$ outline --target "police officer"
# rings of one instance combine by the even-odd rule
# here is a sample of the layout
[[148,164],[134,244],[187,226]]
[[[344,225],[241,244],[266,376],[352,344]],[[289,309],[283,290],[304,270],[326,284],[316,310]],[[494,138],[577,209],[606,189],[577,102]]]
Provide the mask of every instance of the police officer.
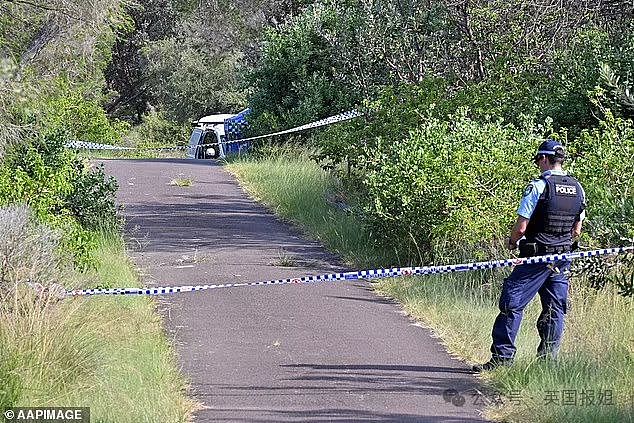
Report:
[[[585,194],[579,182],[562,170],[565,154],[564,146],[554,140],[545,140],[539,147],[533,160],[542,172],[540,178],[532,181],[526,188],[517,212],[518,216],[507,242],[508,250],[515,250],[519,244],[521,257],[569,252],[574,238],[579,236],[585,213]],[[515,341],[521,322],[524,309],[537,293],[540,297],[542,310],[537,322],[537,328],[541,340],[537,353],[539,358],[556,358],[564,326],[564,317],[567,305],[568,281],[566,274],[570,265],[569,260],[558,260],[554,262],[518,265],[504,281],[499,304],[500,312],[495,321],[492,332],[491,359],[485,364],[474,366],[475,371],[490,370],[502,365],[511,365],[516,352]]]

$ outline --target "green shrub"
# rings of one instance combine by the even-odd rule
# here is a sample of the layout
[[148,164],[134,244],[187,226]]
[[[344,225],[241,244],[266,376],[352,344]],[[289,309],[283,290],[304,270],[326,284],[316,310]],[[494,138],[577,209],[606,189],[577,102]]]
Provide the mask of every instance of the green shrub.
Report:
[[117,222],[114,198],[117,187],[116,181],[111,177],[106,177],[101,168],[94,170],[87,167],[77,157],[76,153],[64,148],[66,138],[65,133],[59,132],[45,137],[37,136],[9,149],[0,167],[0,206],[15,204],[26,204],[30,206],[38,220],[63,231],[62,248],[68,251],[81,268],[91,264],[90,252],[94,243],[91,231],[104,226],[111,226]]
[[[380,243],[408,259],[427,260],[464,255],[490,257],[495,251],[498,240],[507,235],[523,188],[531,178],[540,174],[528,161],[543,136],[557,136],[567,145],[572,157],[564,166],[584,184],[588,201],[588,219],[585,226],[584,241],[596,246],[619,245],[634,237],[634,131],[631,121],[613,117],[609,112],[597,128],[586,130],[575,136],[562,129],[559,135],[552,133],[553,119],[547,119],[543,125],[535,125],[530,113],[543,113],[543,106],[524,110],[529,114],[519,115],[509,125],[499,117],[521,108],[521,101],[510,105],[502,104],[513,99],[502,95],[486,83],[476,84],[458,92],[451,92],[445,80],[429,78],[418,84],[384,88],[379,98],[364,107],[366,117],[328,128],[316,136],[320,149],[316,157],[323,167],[335,170],[348,189],[359,191],[366,200],[365,215],[368,225]],[[511,91],[519,92],[527,84],[516,82]],[[464,103],[473,105],[473,109],[458,108]],[[537,92],[542,88],[532,87]]]
[[[470,84],[456,91],[446,79],[428,77],[416,84],[402,84],[382,88],[376,100],[366,102],[362,110],[367,114],[365,118],[330,127],[316,136],[322,152],[316,157],[327,168],[337,169],[342,163],[353,170],[356,166],[360,155],[370,148],[378,148],[376,142],[380,137],[384,140],[397,143],[408,137],[411,131],[425,124],[426,119],[431,117],[444,120],[462,109],[461,113],[478,122],[490,122],[500,118],[521,128],[533,128],[533,117],[541,110],[539,106],[530,104],[530,99],[537,95],[539,90],[528,76],[511,78],[507,81],[487,81]],[[545,135],[549,128],[537,128]]]
[[16,145],[7,151],[3,162],[0,168],[0,201],[2,205],[26,203],[30,205],[37,217],[41,220],[51,218],[63,209],[64,198],[71,192],[72,188],[70,177],[74,173],[70,163],[72,152],[61,149],[54,152],[48,151],[48,147],[38,148],[38,146],[50,146],[45,140],[30,140],[22,144]]
[[[588,202],[587,219],[584,226],[584,240],[594,247],[609,247],[634,244],[634,165],[634,125],[632,121],[614,117],[611,112],[606,110],[604,119],[597,128],[583,131],[570,145],[573,157],[570,167],[583,183]],[[610,258],[601,258],[586,260],[573,266],[573,273],[584,276],[590,286],[596,289],[609,289],[614,286],[622,296],[630,296],[634,295],[634,256],[629,255]]]
[[[427,261],[458,258],[466,254],[470,257],[492,257],[500,239],[508,234],[523,187],[532,178],[540,174],[528,161],[540,139],[527,124],[524,129],[498,121],[479,122],[469,117],[464,110],[446,120],[429,115],[404,137],[377,136],[364,144],[356,158],[361,189],[366,194],[365,217],[376,238],[383,244],[406,258]],[[580,180],[586,191],[588,207],[584,238],[590,245],[603,247],[631,243],[634,236],[634,130],[632,122],[613,117],[608,113],[599,128],[582,132],[578,138],[567,142],[572,158],[564,167]]]
[[37,126],[44,135],[53,134],[63,130],[73,140],[97,142],[108,144],[119,144],[123,134],[130,129],[129,124],[119,121],[110,121],[102,107],[101,98],[88,98],[81,88],[72,88],[64,78],[58,78],[55,82],[55,88],[51,94],[43,97],[40,101],[35,103],[33,109],[27,112],[27,118],[34,119]]
[[463,111],[446,121],[431,117],[402,141],[379,138],[373,149],[365,149],[360,165],[364,172],[363,187],[368,193],[365,207],[366,219],[377,239],[388,248],[399,252],[400,256],[406,259],[425,262],[448,259],[466,255],[473,257],[491,257],[500,237],[505,235],[512,221],[523,188],[531,177],[529,160],[537,140],[531,133],[500,122],[488,122],[480,124],[466,116]]
[[620,245],[627,239],[634,240],[634,125],[632,121],[614,117],[608,110],[604,119],[597,128],[583,131],[580,136],[570,143],[574,159],[570,167],[583,183],[588,200],[588,221],[587,230],[593,242],[598,245]]
[[335,50],[327,38],[327,32],[336,24],[331,9],[319,4],[315,4],[285,26],[267,33],[263,45],[262,59],[259,64],[246,78],[253,92],[249,102],[254,111],[251,121],[252,128],[257,132],[263,132],[296,126],[324,117],[351,106],[358,98],[358,94],[335,77],[337,60]]
[[151,112],[143,116],[143,121],[130,132],[126,138],[127,143],[136,147],[151,146],[159,145],[163,146],[186,145],[191,131],[191,125],[187,123],[181,124],[168,120],[163,112]]
[[97,167],[90,168],[85,164],[76,160],[75,164],[78,168],[76,173],[71,192],[66,196],[65,201],[67,207],[83,228],[90,230],[97,230],[109,228],[117,225],[117,207],[115,203],[115,195],[118,188],[118,184],[114,177],[106,175],[102,164]]
[[397,143],[406,138],[411,129],[418,127],[426,117],[444,115],[450,113],[450,107],[444,99],[447,94],[447,82],[434,78],[427,78],[419,84],[402,84],[397,86],[384,88],[376,100],[365,103],[361,110],[366,114],[363,118],[358,118],[346,123],[329,126],[315,136],[321,150],[316,156],[324,168],[339,170],[343,164],[346,173],[345,178],[355,178],[354,170],[357,166],[360,158],[370,150],[379,148],[377,144],[378,139]]

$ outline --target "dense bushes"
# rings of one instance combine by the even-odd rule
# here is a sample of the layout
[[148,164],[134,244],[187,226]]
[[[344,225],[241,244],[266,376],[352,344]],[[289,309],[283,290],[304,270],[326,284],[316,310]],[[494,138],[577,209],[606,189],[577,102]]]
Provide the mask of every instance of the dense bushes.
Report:
[[35,102],[32,116],[27,115],[43,130],[44,134],[64,132],[69,139],[83,141],[89,141],[108,144],[119,144],[123,134],[129,130],[130,126],[126,123],[109,119],[103,108],[99,97],[91,98],[80,88],[71,88],[63,77],[55,81],[56,86],[51,95]]
[[91,260],[92,238],[91,231],[117,224],[116,211],[114,200],[117,185],[113,178],[105,176],[102,169],[91,169],[72,152],[64,147],[67,137],[63,131],[45,137],[36,135],[20,144],[14,144],[8,149],[0,166],[0,206],[15,204],[28,204],[38,219],[63,233],[62,246],[74,259],[80,267],[88,266]]
[[[499,121],[475,122],[463,112],[444,120],[432,117],[425,120],[402,140],[380,138],[360,156],[356,172],[362,176],[362,189],[367,193],[364,209],[367,221],[377,239],[390,248],[400,252],[401,256],[425,262],[460,258],[466,254],[471,257],[495,257],[496,246],[501,246],[500,237],[505,236],[515,217],[515,211],[525,184],[539,173],[529,160],[540,140],[530,128],[522,129]],[[573,156],[568,168],[585,186],[588,202],[587,241],[597,246],[617,245],[634,236],[634,134],[631,121],[615,119],[609,115],[599,128],[585,132],[578,138],[567,142]]]
[[365,102],[362,110],[367,115],[362,119],[357,119],[344,124],[334,125],[317,134],[316,138],[321,150],[316,157],[324,167],[336,170],[344,169],[348,179],[357,177],[354,170],[361,154],[373,148],[378,148],[376,144],[380,138],[385,142],[400,142],[414,129],[418,127],[426,118],[446,116],[452,109],[453,103],[448,100],[449,95],[447,82],[438,78],[427,78],[419,84],[405,84],[384,88],[374,100]]
[[583,131],[581,135],[569,143],[575,157],[570,167],[583,183],[588,199],[588,229],[593,240],[599,245],[617,245],[634,239],[634,125],[632,121],[616,118],[608,110],[605,120],[601,122],[599,127]]
[[[494,257],[515,216],[515,212],[523,187],[540,173],[529,161],[541,139],[553,135],[552,119],[538,125],[527,116],[520,117],[512,124],[483,115],[482,110],[461,109],[453,115],[449,111],[464,101],[462,96],[446,96],[446,85],[441,81],[430,79],[417,85],[386,89],[380,97],[366,107],[367,115],[364,119],[328,129],[317,137],[322,147],[319,157],[321,163],[339,171],[339,176],[350,189],[360,191],[364,216],[377,241],[407,261],[459,259],[466,254],[470,257]],[[631,121],[615,117],[606,110],[604,119],[597,128],[584,130],[578,137],[562,130],[558,136],[568,147],[571,156],[565,167],[579,178],[586,189],[589,217],[585,226],[585,242],[597,246],[617,245],[634,236],[634,133]]]
[[449,122],[431,117],[401,141],[381,138],[371,149],[364,149],[358,171],[364,175],[362,186],[368,194],[364,209],[367,220],[377,238],[389,248],[398,251],[403,258],[413,258],[420,263],[464,255],[491,256],[490,249],[510,224],[516,204],[508,199],[520,198],[522,187],[517,181],[529,181],[529,158],[536,139],[532,134],[519,131],[515,127],[498,122],[478,123],[467,117],[464,110]]
[[249,101],[256,114],[251,122],[253,129],[262,131],[283,129],[303,124],[348,107],[361,98],[336,77],[337,67],[336,49],[329,43],[326,34],[331,31],[336,24],[334,17],[329,9],[317,6],[308,10],[289,25],[277,31],[269,31],[263,43],[263,55],[258,65],[247,77],[253,93]]
[[[621,95],[628,82],[600,80],[599,63],[611,65],[617,77],[630,78],[633,51],[632,44],[634,6],[623,4],[604,4],[590,9],[579,1],[546,8],[521,0],[505,2],[402,2],[385,0],[369,3],[322,0],[313,3],[285,25],[270,32],[263,44],[262,59],[252,72],[253,90],[250,100],[254,107],[254,119],[268,122],[271,127],[297,119],[304,123],[313,117],[305,113],[306,108],[322,117],[363,98],[372,99],[385,88],[413,85],[435,78],[444,83],[453,113],[461,106],[468,106],[475,114],[497,116],[516,123],[522,114],[534,115],[539,122],[551,116],[556,128],[566,127],[576,133],[596,122],[587,92],[600,83],[606,86],[613,100]],[[319,87],[328,87],[328,96],[321,90],[313,89],[317,80]]]
[[117,187],[115,181],[104,174],[103,170],[91,168],[77,156],[75,152],[64,147],[68,141],[76,140],[119,143],[123,133],[129,129],[129,125],[116,121],[110,121],[101,105],[104,99],[102,94],[94,91],[94,85],[99,81],[83,80],[72,80],[69,75],[63,72],[55,76],[39,77],[34,68],[26,67],[19,72],[19,64],[5,58],[0,69],[0,89],[2,96],[0,115],[0,128],[9,128],[4,133],[0,158],[0,207],[17,204],[27,204],[31,209],[36,219],[61,233],[60,249],[80,267],[91,265],[90,253],[94,246],[94,232],[105,227],[112,227],[117,224],[114,196]]
[[[386,88],[376,100],[366,104],[366,118],[326,129],[317,138],[322,150],[317,156],[322,165],[334,170],[349,189],[359,191],[363,216],[377,241],[407,262],[458,260],[465,257],[488,258],[506,254],[499,241],[508,234],[523,187],[539,173],[529,160],[543,137],[558,136],[567,146],[571,155],[565,167],[581,180],[588,198],[588,219],[585,225],[584,243],[594,246],[621,245],[634,237],[634,139],[631,121],[613,116],[609,110],[603,109],[603,119],[596,128],[587,129],[576,135],[564,130],[554,133],[552,118],[539,125],[528,115],[518,115],[512,124],[498,118],[495,107],[486,107],[486,89],[479,98],[475,91],[450,93],[444,80],[427,79],[419,84]],[[459,104],[467,104],[475,108],[459,108]]]
[[153,111],[143,116],[141,124],[137,126],[125,136],[126,145],[137,147],[150,146],[154,147],[158,145],[163,146],[185,145],[191,132],[191,123],[179,124],[166,118],[164,113]]

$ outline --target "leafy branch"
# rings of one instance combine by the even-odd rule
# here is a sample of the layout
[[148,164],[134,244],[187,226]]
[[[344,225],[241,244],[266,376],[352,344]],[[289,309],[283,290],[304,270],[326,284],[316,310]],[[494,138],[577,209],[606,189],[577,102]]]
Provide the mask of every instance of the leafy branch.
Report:
[[610,95],[620,104],[623,110],[624,114],[631,117],[634,116],[634,92],[629,82],[627,81],[622,82],[619,75],[616,74],[607,63],[600,63],[600,77],[602,81],[606,86]]

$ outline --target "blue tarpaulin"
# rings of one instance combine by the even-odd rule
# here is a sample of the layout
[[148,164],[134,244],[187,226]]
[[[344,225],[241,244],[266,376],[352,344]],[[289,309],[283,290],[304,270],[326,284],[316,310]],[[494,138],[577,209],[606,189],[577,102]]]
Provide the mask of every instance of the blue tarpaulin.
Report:
[[226,142],[223,146],[225,155],[230,155],[244,152],[250,148],[251,144],[249,141],[234,143],[228,142],[245,138],[244,132],[248,125],[246,117],[251,113],[251,109],[247,108],[233,117],[226,119],[224,123],[225,139]]

